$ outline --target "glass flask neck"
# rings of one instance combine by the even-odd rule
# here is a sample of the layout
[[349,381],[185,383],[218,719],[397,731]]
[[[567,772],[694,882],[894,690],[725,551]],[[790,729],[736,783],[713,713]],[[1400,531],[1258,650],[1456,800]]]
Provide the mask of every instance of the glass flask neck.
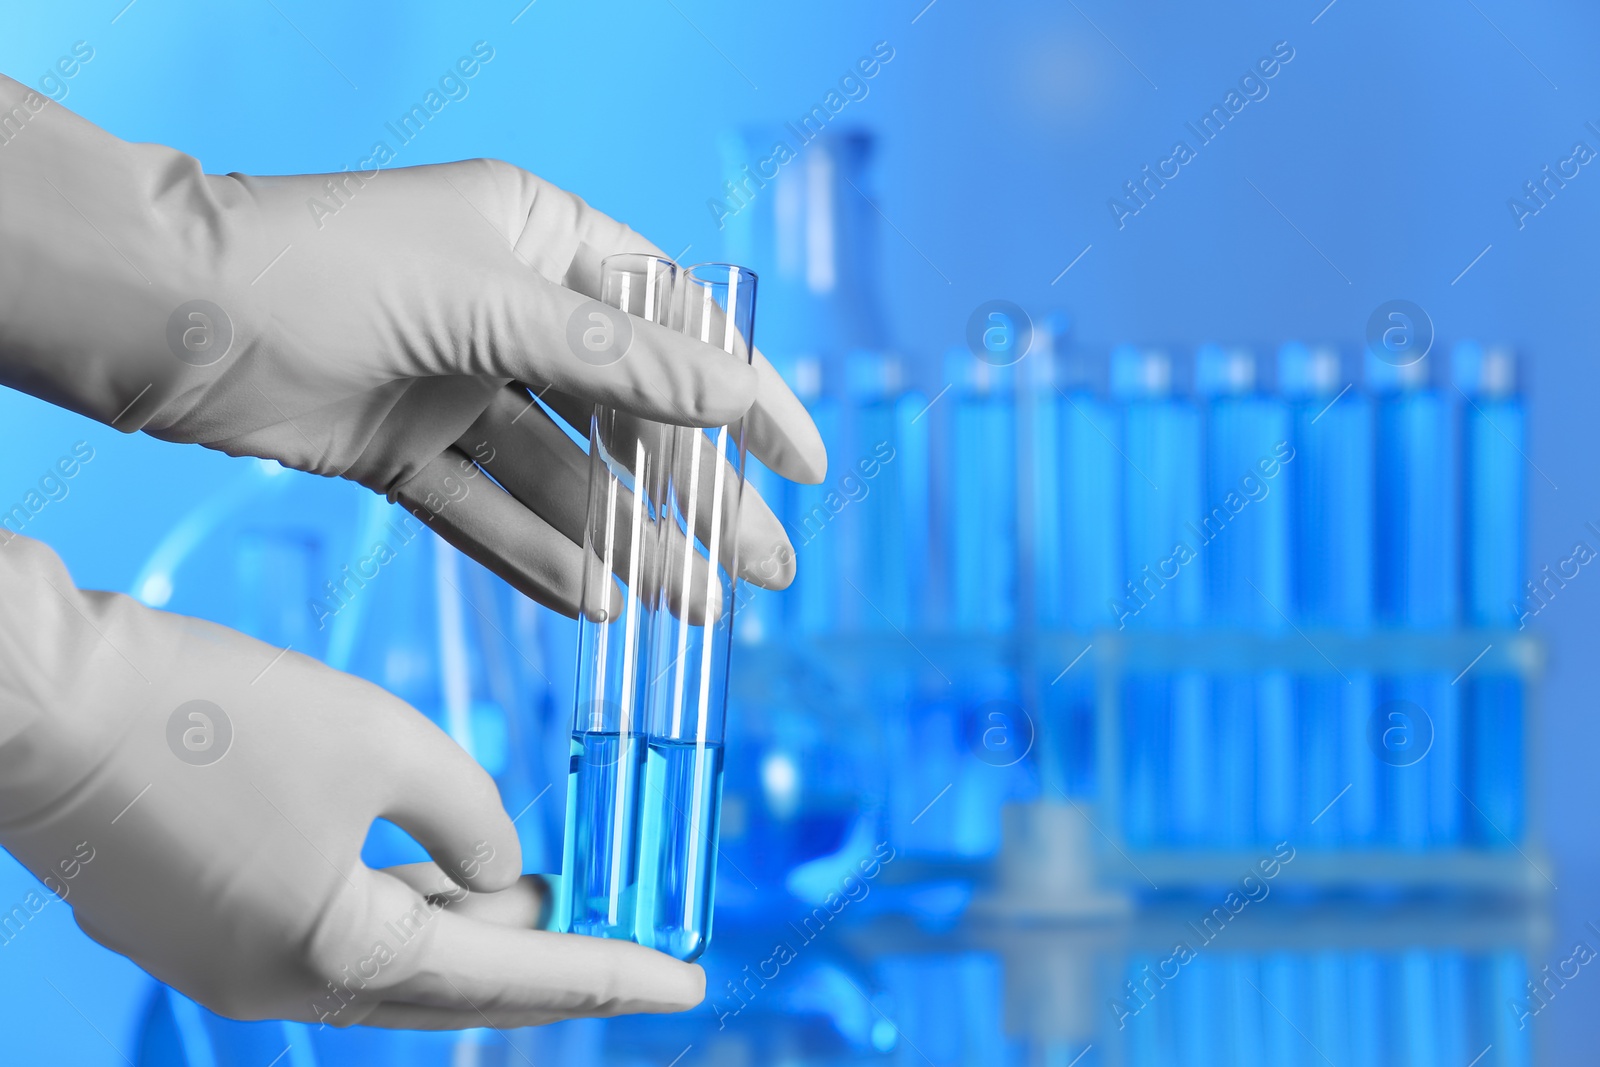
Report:
[[788,125],[748,131],[725,142],[725,172],[723,234],[730,260],[752,265],[762,279],[762,331],[776,357],[819,357],[833,374],[839,372],[839,360],[850,351],[883,349],[887,342],[877,267],[879,218],[872,200],[871,163],[875,139],[863,131],[825,131],[806,140]]

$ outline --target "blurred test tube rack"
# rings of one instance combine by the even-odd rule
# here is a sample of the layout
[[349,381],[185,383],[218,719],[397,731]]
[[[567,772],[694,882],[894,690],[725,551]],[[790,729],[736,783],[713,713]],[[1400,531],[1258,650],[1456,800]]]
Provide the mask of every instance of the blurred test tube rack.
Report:
[[[943,367],[953,395],[930,405],[939,387],[906,382],[863,405],[850,389],[826,390],[817,364],[801,365],[806,394],[834,429],[830,451],[846,461],[838,486],[776,494],[773,501],[798,548],[801,592],[770,601],[743,653],[734,698],[764,714],[817,714],[827,739],[793,760],[803,807],[808,763],[822,747],[855,767],[861,809],[909,844],[896,876],[1028,882],[1008,848],[1038,849],[1038,818],[1001,816],[1004,808],[1069,807],[1093,832],[1080,834],[1085,892],[1223,884],[1282,839],[1300,850],[1283,883],[1325,890],[1446,890],[1539,896],[1552,884],[1529,794],[1542,645],[1515,625],[1522,596],[1523,487],[1488,450],[1521,453],[1523,425],[1507,354],[1460,344],[1450,362],[1456,391],[1418,372],[1373,371],[1346,391],[1350,359],[1285,345],[1273,389],[1257,385],[1252,370],[1223,389],[1175,389],[1172,362],[1161,352],[1119,350],[1096,371],[1066,373],[1064,323],[1041,326],[1026,358],[1047,369],[983,368],[962,378],[963,350]],[[923,419],[873,424],[894,460],[852,471],[850,456],[869,453],[861,410],[893,405],[909,396]],[[1021,884],[998,897],[1026,913]],[[1219,451],[1241,472],[1218,479]],[[888,610],[866,590],[894,589]],[[1156,487],[1179,487],[1175,507]],[[896,575],[918,559],[927,570]],[[1235,349],[1221,363],[1251,360]]]

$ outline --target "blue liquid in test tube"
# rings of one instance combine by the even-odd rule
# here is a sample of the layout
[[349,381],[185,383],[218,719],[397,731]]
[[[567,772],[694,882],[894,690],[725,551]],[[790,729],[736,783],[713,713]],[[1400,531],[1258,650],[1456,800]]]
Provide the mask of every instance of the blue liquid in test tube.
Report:
[[[1511,352],[1466,342],[1456,345],[1452,359],[1455,384],[1466,399],[1462,411],[1463,613],[1468,626],[1506,628],[1520,624],[1524,596],[1521,588],[1526,538],[1526,410],[1517,386],[1515,360]],[[1473,671],[1463,682],[1467,690],[1468,721],[1464,788],[1478,810],[1468,813],[1469,838],[1481,846],[1504,849],[1521,840],[1523,824],[1523,686],[1515,674]]]
[[1440,1055],[1439,1037],[1446,1020],[1440,1000],[1431,951],[1424,948],[1408,948],[1396,954],[1390,964],[1398,996],[1390,1007],[1395,1017],[1395,1025],[1401,1062],[1414,1063],[1440,1063],[1449,1061]]
[[1384,955],[1371,949],[1357,949],[1348,956],[1347,969],[1349,1000],[1349,1059],[1341,1062],[1378,1064],[1392,1062],[1385,1056],[1390,1051],[1392,1007],[1395,997],[1388,974],[1388,962]]
[[951,384],[947,455],[954,498],[944,510],[948,518],[948,542],[952,569],[950,594],[951,626],[959,631],[993,634],[1009,634],[1016,622],[1017,603],[1016,448],[1015,368],[991,365],[963,348],[950,351],[946,360],[946,378]]
[[[894,355],[860,350],[846,359],[846,377],[852,415],[843,454],[853,458],[846,473],[860,494],[841,517],[850,585],[840,584],[849,622],[854,631],[889,638],[904,648],[900,635],[930,628],[931,470],[932,427],[940,424],[940,411],[930,408],[928,397],[901,382],[902,365]],[[909,647],[906,659],[876,663],[863,680],[867,699],[883,710],[884,744],[911,758],[891,762],[886,777],[888,818],[902,830],[906,850],[917,855],[961,850],[953,814],[926,805],[948,785],[958,800],[966,794],[960,781],[962,760],[967,756],[952,694],[941,679],[926,680],[927,667]]]
[[1022,591],[1027,596],[1032,622],[1043,631],[1056,630],[1068,625],[1068,597],[1066,575],[1068,549],[1065,543],[1065,453],[1063,415],[1067,403],[1060,383],[1061,359],[1057,348],[1067,328],[1064,318],[1054,316],[1035,325],[1032,344],[1025,362],[1020,366],[1019,429],[1023,437],[1023,448],[1018,453],[1028,485],[1019,498],[1023,523],[1027,580]]
[[929,539],[928,438],[927,397],[904,387],[901,360],[889,354],[863,351],[850,354],[845,363],[850,415],[837,482],[847,503],[841,518],[843,572],[852,586],[843,587],[846,625],[851,631],[892,635],[923,627]]
[[926,406],[926,399],[902,389],[902,366],[894,356],[875,352],[856,352],[849,356],[844,365],[849,416],[835,482],[845,504],[839,519],[843,573],[849,583],[842,586],[842,622],[850,632],[889,633],[914,629],[921,623],[918,607],[925,576],[927,533],[926,490],[907,485],[919,455],[925,464],[926,448],[910,438],[926,438],[925,419],[910,423]]
[[567,796],[568,811],[576,813],[566,821],[564,843],[564,892],[558,900],[554,929],[600,937],[632,939],[636,876],[636,813],[638,792],[645,748],[638,734],[598,729],[573,732]]
[[[1021,445],[1017,452],[1023,491],[1018,494],[1019,564],[1025,579],[1019,583],[1020,609],[1035,631],[1045,633],[1063,629],[1068,606],[1064,570],[1067,551],[1063,522],[1065,514],[1061,415],[1066,405],[1059,388],[1057,343],[1065,329],[1065,319],[1055,316],[1035,324],[1030,349],[1019,368],[1018,423]],[[1050,659],[1026,684],[1039,709],[1038,743],[1033,751],[1039,772],[1041,792],[1047,801],[1059,801],[1075,778],[1071,767],[1083,761],[1084,746],[1073,737],[1080,701],[1079,678],[1055,677],[1061,666]],[[1059,684],[1045,682],[1054,677]]]
[[[1231,1067],[1265,1067],[1272,1063],[1264,1046],[1264,1013],[1269,1011],[1257,989],[1263,989],[1258,956],[1252,953],[1224,953],[1219,962],[1220,998],[1225,1010],[1222,1047],[1226,1051],[1220,1059]],[[1283,1010],[1294,1010],[1292,1005]]]
[[1350,1004],[1348,965],[1348,952],[1325,946],[1309,953],[1308,967],[1310,972],[1308,980],[1311,1003],[1310,1024],[1307,1028],[1307,1040],[1333,1063],[1351,1063]]
[[1483,1046],[1474,1046],[1469,1052],[1467,1036],[1469,1014],[1470,960],[1460,948],[1440,947],[1433,952],[1432,964],[1439,1005],[1437,1035],[1439,1045],[1438,1060],[1442,1062],[1469,1061]]
[[[941,626],[949,632],[992,640],[1010,635],[1017,619],[1018,558],[1015,367],[988,362],[964,347],[948,351],[944,364],[949,393],[929,415],[937,418],[937,468],[950,472],[938,488],[943,497],[934,506],[944,580]],[[1010,778],[974,755],[991,725],[1000,725],[991,738],[1016,737],[1017,694],[1014,673],[1003,669],[977,669],[946,677],[923,675],[926,684],[916,712],[926,739],[918,772],[929,797],[948,784],[951,795],[918,820],[914,847],[929,852],[975,857],[991,855],[999,845],[999,812]]]
[[[1348,388],[1336,351],[1290,343],[1279,354],[1279,386],[1291,405],[1295,456],[1283,474],[1290,499],[1294,617],[1306,631],[1368,632],[1373,621],[1373,404],[1368,394]],[[1375,682],[1371,674],[1343,664],[1342,674],[1332,671],[1306,675],[1296,680],[1296,700],[1302,731],[1301,807],[1308,844],[1359,846],[1372,844],[1377,827],[1379,763],[1370,747],[1369,730]]]
[[[1114,623],[1122,573],[1121,480],[1127,467],[1115,444],[1121,435],[1119,414],[1064,351],[1068,322],[1055,314],[1036,327],[1034,347],[1022,367],[1033,375],[1031,441],[1034,469],[1032,550],[1035,618],[1047,630],[1068,630],[1088,641],[1092,632]],[[1093,659],[1046,663],[1041,680],[1058,751],[1061,788],[1074,797],[1095,793],[1095,676]],[[1077,657],[1075,641],[1063,654]]]
[[[1381,622],[1410,629],[1442,629],[1454,625],[1458,616],[1458,521],[1456,487],[1456,452],[1453,414],[1443,393],[1429,382],[1427,360],[1397,366],[1367,352],[1368,383],[1381,392],[1377,407],[1376,582],[1378,611]],[[1453,844],[1460,840],[1460,690],[1451,685],[1451,674],[1434,671],[1414,671],[1388,680],[1380,686],[1378,713],[1385,725],[1374,735],[1383,739],[1387,832],[1395,843],[1410,849]]]
[[[1263,1004],[1270,1004],[1290,1018],[1305,1020],[1311,1015],[1313,993],[1310,954],[1303,950],[1270,952],[1261,958],[1259,987]],[[1283,1021],[1269,1008],[1262,1016],[1264,1041],[1258,1055],[1258,1062],[1271,1065],[1299,1063],[1307,1050],[1304,1038],[1292,1026],[1274,1025]]]
[[[1084,384],[1068,385],[1065,405],[1061,410],[1063,529],[1062,548],[1064,569],[1063,622],[1083,635],[1108,625],[1114,617],[1109,607],[1118,594],[1119,577],[1126,572],[1122,554],[1124,541],[1120,525],[1123,512],[1122,485],[1132,475],[1113,443],[1122,436],[1117,408]],[[1068,736],[1072,757],[1067,764],[1069,792],[1096,795],[1096,678],[1092,656],[1080,660],[1055,686],[1065,687],[1073,708]]]
[[[1488,961],[1484,978],[1484,994],[1480,1001],[1479,1016],[1487,1021],[1488,1035],[1506,1067],[1527,1067],[1534,1062],[1531,1048],[1534,1031],[1527,1018],[1519,1017],[1518,1012],[1505,1010],[1506,1004],[1535,1006],[1540,1002],[1532,996],[1534,988],[1531,982],[1525,957],[1516,950],[1500,950],[1493,953]],[[1489,1011],[1491,1005],[1501,1010]]]
[[1122,483],[1133,475],[1114,444],[1123,435],[1118,409],[1084,381],[1062,381],[1063,405],[1059,410],[1060,463],[1062,604],[1055,617],[1062,624],[1084,633],[1104,627],[1115,619],[1108,607],[1120,594],[1119,576],[1124,572],[1122,533],[1118,522],[1122,512]]
[[[928,527],[928,419],[926,397],[904,389],[900,359],[888,353],[864,350],[851,353],[844,362],[848,405],[846,430],[831,479],[845,503],[837,523],[842,545],[841,621],[846,632],[874,636],[905,648],[901,635],[912,633],[926,625],[921,608],[927,573]],[[857,675],[863,705],[878,708],[886,742],[906,753],[931,742],[926,720],[915,700],[924,664],[909,648],[913,662],[876,659]],[[906,826],[928,802],[926,775],[906,766],[891,766],[886,774],[863,780],[853,773],[851,791],[859,796],[859,820],[877,819],[886,803],[892,819],[902,816]],[[848,745],[852,757],[866,759],[868,745]],[[882,795],[867,784],[882,781]]]
[[[1306,632],[1368,633],[1374,612],[1374,406],[1369,395],[1349,387],[1336,351],[1290,343],[1279,352],[1278,387],[1290,405],[1295,456],[1282,475],[1291,504],[1292,615]],[[1377,683],[1371,674],[1344,664],[1295,680],[1295,700],[1301,731],[1301,828],[1297,834],[1309,847],[1359,849],[1373,847],[1379,824],[1379,770],[1387,770],[1371,749],[1369,729]],[[1322,1015],[1310,1037],[1321,1051],[1338,1062],[1383,1062],[1387,1040],[1380,978],[1384,971],[1383,957],[1369,949],[1332,953],[1317,964],[1316,995]]]
[[[744,485],[743,422],[706,429],[641,423],[597,406],[590,427],[590,491],[585,523],[577,673],[562,878],[552,917],[555,930],[637,941],[688,961],[698,957],[709,943],[721,802],[724,726],[736,596],[738,514]],[[602,297],[607,305],[679,329],[747,364],[753,355],[755,275],[742,267],[708,263],[682,272],[669,261],[646,254],[608,256],[602,265]]]
[[[1172,397],[1172,363],[1165,353],[1122,347],[1111,353],[1112,394],[1123,403],[1123,451],[1131,472],[1124,478],[1124,572],[1129,576],[1118,591],[1118,625],[1142,629],[1193,627],[1202,617],[1206,561],[1188,526],[1200,515],[1203,480],[1200,415],[1191,403]],[[1105,770],[1123,775],[1125,835],[1131,843],[1141,846],[1204,842],[1214,830],[1216,817],[1214,744],[1205,675],[1191,671],[1175,673],[1130,673],[1125,682],[1123,698],[1124,767]]]
[[641,862],[636,941],[683,960],[693,960],[703,952],[710,938],[722,791],[724,748],[721,741],[700,742],[669,737],[650,737],[646,759],[639,847]]
[[[1207,510],[1200,520],[1201,536],[1206,539],[1208,616],[1214,625],[1268,632],[1281,629],[1289,601],[1289,532],[1287,498],[1274,483],[1290,454],[1288,409],[1281,399],[1256,391],[1256,361],[1249,352],[1206,346],[1197,353],[1197,390],[1207,398]],[[1218,836],[1224,844],[1239,848],[1258,838],[1270,842],[1286,840],[1296,827],[1297,740],[1289,676],[1279,671],[1214,675],[1212,686],[1218,768]]]

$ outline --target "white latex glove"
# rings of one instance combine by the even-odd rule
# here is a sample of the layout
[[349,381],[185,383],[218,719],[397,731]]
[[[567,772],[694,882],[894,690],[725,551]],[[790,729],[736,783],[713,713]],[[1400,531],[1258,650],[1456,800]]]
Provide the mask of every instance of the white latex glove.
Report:
[[[122,595],[78,591],[54,553],[37,542],[12,536],[0,552],[0,843],[67,901],[84,932],[223,1016],[414,1028],[514,1027],[570,1017],[681,1010],[700,1002],[705,984],[701,969],[630,943],[535,930],[546,894],[539,880],[520,878],[519,842],[490,777],[426,717],[375,686],[216,625],[147,608]],[[408,830],[437,861],[388,871],[368,869],[358,857],[369,826],[380,815]],[[455,898],[449,908],[430,905],[426,893]]]
[[[260,177],[204,175],[198,161],[166,147],[123,142],[16,82],[0,76],[0,114],[20,108],[20,131],[0,150],[0,381],[129,432],[272,459],[305,471],[346,477],[403,503],[447,539],[536,600],[574,616],[579,598],[588,460],[529,397],[525,385],[585,432],[596,401],[653,421],[716,426],[745,415],[748,450],[782,476],[818,482],[827,465],[820,437],[799,402],[759,353],[752,369],[712,347],[639,320],[626,356],[600,367],[568,345],[568,324],[598,292],[600,260],[611,252],[660,250],[577,198],[507,163],[480,160],[354,175]],[[739,543],[742,577],[780,589],[793,578],[793,553],[781,524],[751,488],[742,509]]]

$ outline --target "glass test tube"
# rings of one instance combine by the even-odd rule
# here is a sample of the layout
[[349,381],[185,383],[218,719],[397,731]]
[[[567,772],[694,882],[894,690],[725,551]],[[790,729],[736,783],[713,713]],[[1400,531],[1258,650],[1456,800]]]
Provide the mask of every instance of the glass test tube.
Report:
[[[1194,627],[1203,622],[1206,562],[1203,537],[1193,535],[1194,517],[1203,514],[1202,426],[1195,405],[1172,395],[1172,363],[1166,352],[1121,346],[1111,356],[1111,393],[1120,405],[1124,456],[1132,475],[1124,475],[1123,553],[1125,581],[1113,608],[1116,626],[1167,631]],[[1198,671],[1137,671],[1124,678],[1124,831],[1128,841],[1142,848],[1201,845],[1216,831],[1217,801],[1214,736],[1206,675]]]
[[[1407,629],[1443,631],[1457,622],[1459,608],[1458,515],[1455,425],[1451,404],[1434,382],[1426,360],[1397,367],[1368,350],[1366,362],[1368,384],[1379,396],[1376,407],[1375,606],[1382,623]],[[1429,745],[1413,762],[1406,749],[1380,770],[1385,801],[1385,836],[1402,848],[1451,847],[1459,842],[1462,801],[1458,792],[1460,695],[1448,672],[1415,669],[1388,678],[1380,687],[1382,721],[1393,726],[1390,736]]]
[[[936,513],[947,556],[949,596],[945,625],[951,633],[1006,636],[1015,631],[1019,611],[1016,366],[991,364],[964,346],[946,352],[944,379],[952,384],[950,404],[938,412],[951,492]],[[930,679],[917,713],[927,727],[936,723],[941,742],[933,760],[950,760],[951,768],[934,790],[954,780],[950,804],[932,809],[919,825],[925,844],[917,849],[924,854],[980,858],[994,855],[1000,844],[1000,809],[1013,782],[983,760],[970,758],[976,744],[990,759],[1001,753],[990,746],[993,738],[1017,738],[1012,714],[1023,703],[1015,672],[994,665],[966,670],[946,686]]]
[[[1211,345],[1201,348],[1196,357],[1197,390],[1206,398],[1206,512],[1201,522],[1202,537],[1207,541],[1207,612],[1212,624],[1272,633],[1281,629],[1290,589],[1288,498],[1273,482],[1287,454],[1290,413],[1281,399],[1258,390],[1256,358],[1248,351]],[[1248,673],[1219,672],[1211,681],[1217,757],[1218,837],[1232,846],[1282,841],[1296,829],[1297,735],[1289,675],[1279,671],[1258,670]],[[1243,511],[1233,520],[1234,501]]]
[[[1518,387],[1514,353],[1462,341],[1452,353],[1452,377],[1466,402],[1461,412],[1463,614],[1466,625],[1505,629],[1522,620],[1524,597],[1522,586],[1526,536],[1526,403]],[[1503,848],[1521,839],[1523,823],[1524,694],[1521,681],[1513,672],[1479,670],[1462,679],[1467,707],[1464,714],[1464,789],[1476,811],[1469,812],[1468,838],[1481,847]]]
[[[597,405],[590,426],[590,491],[586,520],[575,696],[563,852],[563,881],[554,907],[554,930],[629,940],[633,936],[637,873],[638,802],[645,761],[642,715],[651,628],[663,557],[658,547],[669,431]],[[676,307],[677,267],[671,261],[650,255],[624,254],[607,257],[602,264],[602,304],[669,327]],[[626,326],[595,307],[586,339],[597,363],[626,356],[605,351],[607,344],[625,344]]]
[[952,481],[962,495],[959,505],[947,510],[951,576],[949,628],[956,632],[1010,634],[1017,622],[1018,586],[1016,481],[1016,367],[986,363],[963,346],[946,353],[945,378],[954,385],[948,427]]
[[[1121,523],[1123,477],[1130,473],[1114,442],[1122,438],[1120,409],[1080,371],[1067,371],[1073,364],[1062,361],[1066,325],[1046,320],[1057,346],[1057,387],[1049,391],[1057,403],[1058,481],[1061,504],[1055,553],[1059,558],[1060,601],[1051,624],[1086,636],[1112,619],[1107,606],[1117,602],[1124,569]],[[1058,691],[1070,710],[1061,729],[1061,738],[1068,742],[1067,791],[1074,796],[1094,797],[1097,786],[1096,676],[1088,660],[1062,677],[1052,670],[1047,690]],[[1035,554],[1042,556],[1050,551],[1043,540],[1036,542]]]
[[[1373,615],[1374,412],[1370,394],[1349,390],[1337,351],[1289,343],[1279,351],[1278,380],[1292,413],[1294,459],[1284,474],[1290,498],[1294,596],[1292,615],[1305,629],[1360,634],[1371,630]],[[1377,763],[1369,746],[1368,727],[1373,707],[1374,677],[1349,665],[1342,676],[1332,672],[1304,675],[1297,680],[1295,700],[1305,758],[1301,780],[1301,806],[1307,820],[1323,812],[1303,833],[1310,845],[1364,847],[1372,845],[1378,814]],[[1322,810],[1348,784],[1350,793],[1333,808]]]
[[[706,429],[674,427],[663,505],[663,600],[654,618],[649,682],[646,689],[648,743],[640,816],[638,905],[634,923],[634,940],[688,962],[702,955],[710,939],[722,790],[724,728],[738,566],[737,535],[745,453],[742,422]],[[752,360],[756,275],[747,269],[727,264],[701,264],[682,272],[682,330],[748,364]]]

